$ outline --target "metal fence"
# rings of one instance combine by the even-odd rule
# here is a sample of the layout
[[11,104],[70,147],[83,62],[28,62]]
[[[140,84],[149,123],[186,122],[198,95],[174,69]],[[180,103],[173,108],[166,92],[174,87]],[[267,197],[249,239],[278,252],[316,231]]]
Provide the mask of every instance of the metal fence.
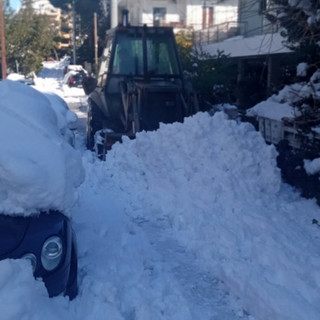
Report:
[[212,26],[208,28],[196,31],[193,32],[193,38],[194,44],[205,44],[222,41],[229,38],[239,35],[245,34],[245,23],[240,23],[236,21],[230,21],[232,22],[227,22]]
[[226,22],[216,25],[214,25],[208,28],[200,30],[193,31],[193,43],[196,45],[208,44],[210,43],[219,42],[235,36],[243,36],[245,37],[250,35],[248,34],[256,34],[254,35],[269,33],[273,33],[278,31],[279,26],[274,24],[268,23],[249,31],[246,22],[230,21],[231,22]]

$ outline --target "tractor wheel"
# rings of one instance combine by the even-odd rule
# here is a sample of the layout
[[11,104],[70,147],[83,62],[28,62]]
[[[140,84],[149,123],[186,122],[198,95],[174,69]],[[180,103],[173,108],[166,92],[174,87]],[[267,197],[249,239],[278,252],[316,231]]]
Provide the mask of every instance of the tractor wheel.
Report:
[[86,135],[87,135],[86,145],[89,150],[93,150],[95,145],[94,137],[96,132],[102,129],[103,129],[103,115],[96,103],[89,99],[89,104],[88,108],[87,121]]

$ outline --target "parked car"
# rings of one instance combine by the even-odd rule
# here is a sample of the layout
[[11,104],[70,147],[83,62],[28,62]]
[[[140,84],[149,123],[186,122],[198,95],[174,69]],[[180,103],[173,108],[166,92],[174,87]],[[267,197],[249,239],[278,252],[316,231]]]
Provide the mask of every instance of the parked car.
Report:
[[64,99],[56,94],[48,92],[44,92],[45,95],[49,100],[51,104],[52,108],[55,112],[57,117],[57,124],[61,134],[63,135],[65,139],[70,145],[75,146],[75,131],[77,127],[77,122],[78,118],[75,112],[71,111],[68,106]]
[[62,121],[63,115],[69,114],[66,105],[58,105],[61,98],[43,94],[31,87],[9,80],[0,81],[0,135],[6,139],[0,139],[0,240],[1,244],[0,253],[0,260],[9,259],[26,259],[30,261],[35,277],[43,280],[50,297],[63,294],[72,299],[78,294],[78,270],[76,237],[73,231],[69,212],[73,206],[77,188],[82,182],[84,177],[80,156],[68,142],[69,138],[67,125],[69,120]]
[[49,296],[55,296],[63,293],[73,299],[77,294],[78,290],[77,273],[78,269],[77,258],[77,249],[75,236],[72,230],[70,220],[60,212],[50,210],[30,217],[14,216],[0,214],[0,239],[1,243],[0,254],[0,260],[7,259],[26,259],[30,261],[36,278],[42,278],[46,286]]
[[84,68],[80,65],[70,65],[66,67],[65,74],[63,82],[70,87],[82,87],[83,78],[84,80],[88,75],[88,74]]
[[35,85],[35,84],[34,80],[32,76],[29,76],[27,77],[21,74],[16,73],[12,73],[7,76],[7,79],[14,81],[17,81],[23,84],[28,85]]

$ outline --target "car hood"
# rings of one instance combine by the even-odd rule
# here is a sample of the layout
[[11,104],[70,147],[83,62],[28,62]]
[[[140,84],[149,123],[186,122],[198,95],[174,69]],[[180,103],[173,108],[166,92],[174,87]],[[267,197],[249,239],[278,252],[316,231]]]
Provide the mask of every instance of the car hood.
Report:
[[18,217],[8,216],[0,214],[0,244],[1,242],[0,251],[0,257],[9,253],[19,246],[25,235],[29,225],[30,219],[22,217]]

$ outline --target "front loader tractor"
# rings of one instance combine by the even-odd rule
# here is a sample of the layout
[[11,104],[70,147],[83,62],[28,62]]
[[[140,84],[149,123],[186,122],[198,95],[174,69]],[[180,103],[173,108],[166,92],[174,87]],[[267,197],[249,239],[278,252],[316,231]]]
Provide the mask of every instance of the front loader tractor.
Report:
[[149,131],[158,129],[160,123],[182,122],[184,117],[194,114],[198,109],[196,96],[191,87],[185,81],[179,58],[173,30],[171,27],[132,26],[127,24],[123,24],[107,32],[107,42],[101,60],[99,71],[94,85],[84,85],[84,89],[89,96],[88,101],[89,102],[87,123],[87,148],[98,151],[100,157],[104,158],[105,153],[115,142],[120,141],[123,134],[133,139],[136,133],[143,130]]

